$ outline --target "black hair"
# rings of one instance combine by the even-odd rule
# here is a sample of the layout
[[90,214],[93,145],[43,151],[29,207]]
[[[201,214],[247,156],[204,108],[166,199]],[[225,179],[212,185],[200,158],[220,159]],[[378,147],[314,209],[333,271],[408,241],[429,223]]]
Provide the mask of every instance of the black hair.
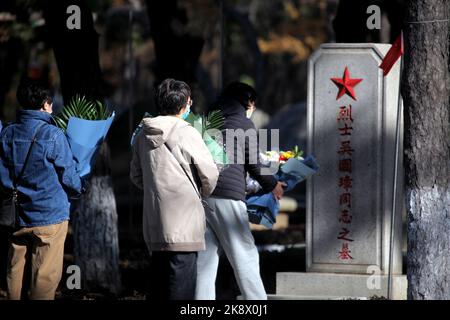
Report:
[[251,86],[242,82],[234,81],[227,85],[222,94],[220,99],[229,99],[237,101],[243,106],[247,109],[250,102],[255,102],[257,98],[257,94],[254,88]]
[[156,107],[160,115],[177,115],[181,110],[186,105],[191,94],[191,91],[189,87],[185,82],[172,79],[165,79],[157,88],[155,96]]
[[52,99],[50,91],[44,87],[38,84],[25,82],[19,84],[16,94],[17,99],[22,108],[25,109],[38,110],[42,108],[45,102],[52,103]]

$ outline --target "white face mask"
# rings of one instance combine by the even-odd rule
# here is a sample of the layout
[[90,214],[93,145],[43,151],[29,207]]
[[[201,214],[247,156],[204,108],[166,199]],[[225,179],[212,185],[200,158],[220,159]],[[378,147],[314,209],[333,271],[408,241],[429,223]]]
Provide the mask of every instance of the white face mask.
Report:
[[250,102],[249,100],[248,106],[246,110],[246,115],[248,119],[250,119],[255,109],[256,109],[255,102]]

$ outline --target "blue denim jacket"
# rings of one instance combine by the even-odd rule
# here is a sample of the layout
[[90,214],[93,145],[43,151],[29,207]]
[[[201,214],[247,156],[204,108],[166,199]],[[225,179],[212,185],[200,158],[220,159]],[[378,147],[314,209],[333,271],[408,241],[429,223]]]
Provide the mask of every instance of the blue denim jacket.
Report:
[[17,113],[17,122],[4,127],[0,135],[0,186],[6,190],[12,190],[13,185],[12,178],[18,176],[25,161],[25,158],[33,137],[38,128],[43,123],[32,149],[22,177],[18,184],[18,190],[20,225],[26,227],[50,225],[69,220],[70,208],[69,197],[81,195],[82,183],[76,171],[74,159],[65,135],[62,130],[56,127],[51,115],[45,112],[33,110],[22,110]]

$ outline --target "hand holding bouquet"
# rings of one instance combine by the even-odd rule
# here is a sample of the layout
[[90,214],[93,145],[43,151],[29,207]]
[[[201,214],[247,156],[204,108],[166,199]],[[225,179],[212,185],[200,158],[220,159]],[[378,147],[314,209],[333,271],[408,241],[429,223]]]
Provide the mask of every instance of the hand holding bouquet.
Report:
[[[279,181],[286,183],[285,191],[291,191],[297,184],[311,176],[317,172],[319,167],[314,157],[310,156],[303,158],[303,153],[296,145],[293,150],[285,151],[269,151],[261,156],[263,163],[277,162],[279,170],[275,176]],[[250,222],[257,224],[261,224],[271,229],[276,220],[276,216],[279,210],[279,204],[272,193],[264,193],[254,186],[258,183],[252,179],[247,179],[247,185],[250,186],[253,192],[248,194],[247,199],[247,209],[249,216]]]

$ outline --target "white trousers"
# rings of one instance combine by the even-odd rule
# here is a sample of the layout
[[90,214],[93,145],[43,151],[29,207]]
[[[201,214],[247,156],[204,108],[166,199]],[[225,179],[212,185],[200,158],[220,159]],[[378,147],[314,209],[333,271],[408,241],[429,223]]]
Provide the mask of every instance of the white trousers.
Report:
[[228,199],[210,197],[206,201],[208,205],[205,206],[206,222],[206,232],[205,236],[206,246],[206,250],[198,252],[197,269],[196,300],[214,300],[216,296],[215,285],[219,261],[219,254],[222,249],[224,251],[234,271],[234,274],[242,295],[245,300],[266,300],[267,296],[265,290],[260,274],[259,263],[259,254],[250,230],[246,205],[243,201],[239,201]]

